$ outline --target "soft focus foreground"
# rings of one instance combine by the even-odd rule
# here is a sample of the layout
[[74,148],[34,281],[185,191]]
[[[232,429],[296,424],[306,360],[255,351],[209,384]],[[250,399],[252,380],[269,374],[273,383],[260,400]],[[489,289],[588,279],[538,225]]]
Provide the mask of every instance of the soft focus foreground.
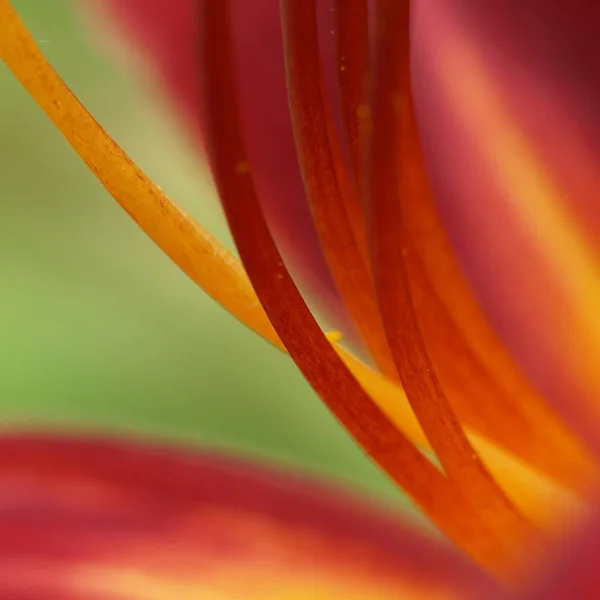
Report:
[[15,437],[0,441],[0,591],[6,600],[17,598],[75,600],[196,600],[277,599],[356,600],[404,598],[453,598],[487,584],[454,555],[390,519],[322,486],[214,456],[191,454],[114,442]]

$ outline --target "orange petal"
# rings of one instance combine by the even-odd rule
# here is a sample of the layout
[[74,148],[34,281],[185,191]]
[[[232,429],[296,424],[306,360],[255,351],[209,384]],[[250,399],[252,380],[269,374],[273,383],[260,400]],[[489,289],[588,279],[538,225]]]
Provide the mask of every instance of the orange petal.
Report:
[[494,333],[468,289],[454,257],[430,196],[421,195],[418,203],[404,197],[402,201],[406,222],[408,242],[405,261],[413,302],[423,337],[434,368],[452,405],[461,422],[519,456],[557,480],[584,493],[598,478],[598,468],[581,442],[523,376]]
[[0,438],[0,586],[3,598],[27,598],[31,600],[95,598],[121,600],[263,599],[302,598],[364,600],[371,598],[454,598],[488,583],[483,576],[446,548],[395,521],[392,517],[323,486],[225,458],[112,441],[15,436]]
[[[403,192],[399,197],[406,234],[404,258],[415,310],[432,364],[453,407],[461,421],[515,453],[557,479],[580,490],[590,486],[598,477],[598,471],[583,445],[525,379],[487,321],[463,277],[438,214],[423,162],[420,158],[411,163],[411,189]],[[420,43],[418,35],[415,43],[418,49]],[[413,76],[418,78],[418,64]]]

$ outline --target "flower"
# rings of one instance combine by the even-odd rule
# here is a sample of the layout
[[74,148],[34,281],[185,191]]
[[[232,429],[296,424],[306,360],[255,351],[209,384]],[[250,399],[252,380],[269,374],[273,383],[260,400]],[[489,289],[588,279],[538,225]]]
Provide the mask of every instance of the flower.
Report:
[[[544,4],[544,23],[531,35],[535,1],[516,20],[503,2],[413,2],[393,0],[377,0],[371,13],[365,1],[312,2],[295,0],[245,2],[204,0],[196,19],[192,0],[144,3],[128,0],[113,5],[150,49],[203,143],[244,268],[154,186],[95,122],[47,64],[7,1],[0,1],[0,55],[114,197],[170,257],[206,291],[252,329],[288,353],[343,426],[449,539],[499,579],[530,587],[548,538],[561,539],[572,519],[587,516],[598,479],[596,349],[597,262],[595,247],[580,215],[595,214],[589,192],[597,171],[590,159],[592,145],[565,115],[587,116],[580,106],[581,90],[594,89],[594,71],[565,82],[538,48],[564,31],[564,50],[573,62],[594,38],[594,9],[568,12],[557,3]],[[552,581],[554,595],[579,584],[582,598],[596,590],[586,553],[594,526],[531,596]],[[329,309],[347,344],[322,332],[288,270],[289,264],[301,289],[318,294],[317,307]],[[559,140],[575,159],[542,148],[548,140]],[[540,97],[550,90],[565,90],[556,101],[540,105]],[[532,73],[513,68],[524,57]],[[432,449],[441,471],[420,449]],[[338,78],[340,107],[330,87]],[[514,279],[524,291],[517,296],[510,284]],[[332,22],[335,42],[324,39]]]

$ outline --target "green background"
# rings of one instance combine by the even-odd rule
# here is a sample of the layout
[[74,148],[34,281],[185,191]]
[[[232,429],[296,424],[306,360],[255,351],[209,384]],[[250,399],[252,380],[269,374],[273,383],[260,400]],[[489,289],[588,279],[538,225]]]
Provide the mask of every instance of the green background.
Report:
[[[0,290],[0,397],[3,427],[88,430],[218,448],[312,471],[398,501],[398,493],[367,460],[325,410],[290,361],[249,332],[195,287],[136,227],[87,170],[6,69],[0,67]],[[110,43],[110,33],[93,29],[62,0],[15,0],[15,4],[53,65],[98,120],[152,178],[222,239],[229,243],[223,219],[202,165],[186,142],[162,92],[123,53],[121,64],[99,47]]]

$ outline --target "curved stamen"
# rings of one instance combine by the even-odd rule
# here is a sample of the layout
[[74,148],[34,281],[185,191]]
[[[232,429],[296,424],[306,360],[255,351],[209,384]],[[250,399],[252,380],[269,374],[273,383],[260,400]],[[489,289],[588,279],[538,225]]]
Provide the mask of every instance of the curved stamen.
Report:
[[376,7],[376,50],[373,95],[373,128],[371,140],[368,189],[374,278],[384,325],[397,369],[408,399],[448,476],[465,490],[490,527],[508,544],[518,544],[533,532],[484,467],[465,434],[449,403],[433,369],[418,326],[404,265],[404,255],[411,250],[407,246],[399,194],[419,203],[420,182],[415,180],[416,164],[420,162],[420,150],[412,108],[409,66],[409,30],[410,0],[378,0]]
[[[359,241],[364,235],[363,212],[345,211],[361,221],[357,226],[349,217],[350,231],[343,217],[343,205],[357,205],[355,192],[342,184],[343,167],[332,130],[324,96],[316,29],[315,2],[287,0],[282,3],[288,80],[296,140],[309,198],[328,261],[358,327],[382,370],[392,379],[397,379],[397,372],[390,364],[390,357],[372,295],[373,289],[367,280],[369,266],[364,266],[352,243],[351,234]],[[537,465],[582,489],[598,476],[597,469],[577,439],[565,429],[543,403],[534,401],[530,388],[523,384],[516,391],[530,392],[519,402],[503,393],[465,345],[447,315],[441,298],[433,297],[413,252],[407,258],[410,278],[420,277],[421,304],[417,307],[422,323],[431,325],[430,343],[438,361],[433,364],[442,368],[442,382],[450,385],[450,400],[459,417],[509,448],[522,451]],[[359,0],[352,0],[337,7],[337,17],[344,31],[337,36],[349,43],[350,31],[367,29],[366,6]],[[360,82],[364,78],[360,68],[368,68],[368,31],[364,52],[359,51],[363,38],[359,36],[358,58],[351,53],[348,72]],[[426,183],[420,196],[424,203],[400,199],[410,216],[427,215],[427,188]],[[355,103],[359,101],[359,89],[350,89],[347,94],[354,94],[345,104],[345,120],[357,115]],[[549,455],[548,448],[553,448],[562,457],[554,462]],[[326,128],[329,124],[329,145],[333,158],[328,153]],[[500,353],[495,347],[491,360]],[[334,169],[338,175],[336,188]],[[537,417],[541,426],[535,427]],[[511,416],[515,426],[511,429]],[[504,374],[511,375],[505,367]]]
[[[63,134],[76,152],[114,198],[159,247],[193,280],[219,303],[230,303],[233,297],[242,319],[263,335],[272,337],[272,329],[262,310],[255,305],[256,298],[238,261],[207,232],[196,223],[181,209],[168,199],[162,191],[140,170],[85,109],[48,63],[8,1],[0,0],[0,57],[42,109]],[[214,268],[217,260],[227,264],[227,269]]]
[[400,200],[411,250],[404,258],[416,314],[428,352],[452,406],[461,421],[479,431],[556,478],[583,492],[594,487],[599,475],[598,467],[582,444],[522,376],[496,337],[469,291],[453,256],[426,184],[426,175],[423,171],[419,177],[423,184],[418,203],[403,195]]
[[[324,96],[317,37],[315,2],[288,0],[282,3],[288,80],[296,140],[310,201],[328,260],[358,326],[383,372],[395,381],[397,373],[390,360],[367,271],[350,239],[353,232],[357,241],[365,236],[362,209],[349,220],[351,231],[341,215],[343,205],[358,205],[356,195],[347,185],[335,187],[334,169],[339,173],[343,171],[335,137],[330,134],[330,148],[335,160],[328,155],[326,128],[332,130]],[[471,352],[447,314],[445,297],[436,296],[418,257],[411,250],[406,257],[407,275],[414,292],[415,308],[431,358],[457,416],[514,451],[521,451],[535,464],[566,479],[580,489],[598,477],[597,469],[574,436],[569,434],[547,407],[534,396],[532,389],[523,382],[512,392],[523,393],[523,397],[506,394]],[[368,65],[368,33],[367,8],[363,0],[337,3],[336,15],[339,22],[338,45],[344,42],[352,48],[337,48],[341,74],[346,80],[342,93],[343,116],[354,150],[358,142],[358,102],[364,102],[364,88]],[[420,202],[415,202],[405,196],[400,198],[407,221],[407,231],[411,240],[417,238],[419,255],[427,259],[427,269],[444,270],[446,283],[457,270],[450,257],[445,255],[440,266],[432,264],[433,249],[442,243],[443,230],[436,228],[425,172],[422,168],[418,174]],[[461,311],[472,316],[478,307],[468,297]],[[489,360],[498,363],[499,347],[491,348],[488,340]],[[516,378],[503,363],[507,385]],[[452,291],[464,291],[455,279],[447,287]],[[358,45],[355,51],[351,41],[351,33],[358,33]],[[561,458],[555,460],[549,455],[548,448],[553,448]],[[482,341],[492,337],[483,330]],[[486,324],[477,324],[480,334]]]
[[384,334],[367,261],[367,247],[362,215],[355,189],[351,185],[326,104],[317,35],[316,9],[314,0],[282,0],[281,4],[286,68],[292,120],[298,157],[306,192],[325,257],[339,291],[367,348],[383,372],[390,377],[396,378],[395,369]]
[[359,198],[363,198],[366,152],[366,136],[368,110],[367,101],[369,58],[369,24],[367,0],[335,0],[334,8],[335,20],[337,75],[339,86],[343,123],[350,156],[359,193]]
[[217,2],[205,0],[202,5],[201,22],[204,27],[202,54],[208,116],[208,142],[214,174],[229,223],[243,262],[260,300],[281,339],[301,371],[333,413],[371,457],[421,506],[428,515],[446,534],[487,568],[504,574],[515,554],[514,542],[523,540],[524,526],[518,533],[510,517],[503,519],[504,531],[496,526],[500,520],[499,511],[493,511],[496,522],[473,511],[472,499],[464,496],[463,489],[441,475],[390,422],[365,393],[330,346],[303,300],[283,264],[260,209],[251,174],[245,166],[247,161],[236,102],[237,94],[232,46],[229,1]]
[[[572,372],[571,391],[567,406],[562,406],[562,416],[571,419],[589,439],[590,446],[597,452],[597,431],[600,421],[600,381],[597,359],[600,352],[600,321],[597,308],[600,302],[600,261],[594,247],[578,222],[563,188],[541,159],[535,148],[515,123],[499,90],[499,86],[469,42],[458,33],[449,14],[449,28],[439,28],[445,53],[443,69],[434,60],[432,72],[439,83],[437,89],[444,101],[456,114],[466,140],[478,140],[478,150],[490,170],[486,175],[491,187],[501,193],[506,212],[528,239],[528,250],[542,271],[558,274],[551,279],[553,287],[549,290],[543,278],[532,277],[525,290],[531,306],[543,307],[543,322],[552,324],[538,341],[547,347],[548,354],[560,357],[566,371]],[[473,99],[467,108],[457,97],[457,90]],[[493,140],[493,144],[480,143],[482,139]]]

